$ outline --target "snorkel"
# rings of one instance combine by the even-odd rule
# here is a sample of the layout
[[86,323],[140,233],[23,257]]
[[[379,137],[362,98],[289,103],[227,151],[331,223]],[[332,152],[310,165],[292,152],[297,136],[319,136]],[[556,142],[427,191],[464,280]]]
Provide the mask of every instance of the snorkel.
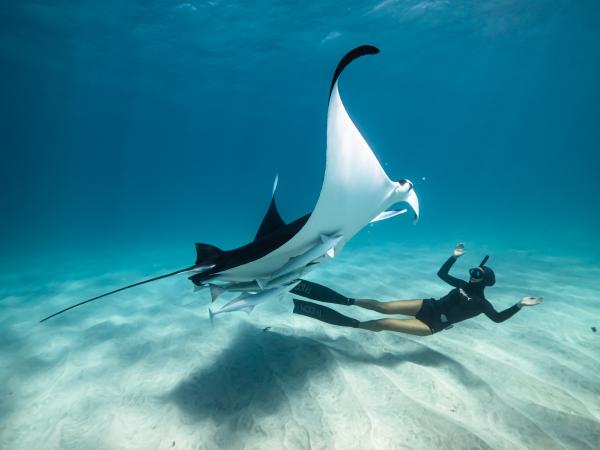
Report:
[[474,268],[469,269],[469,274],[474,281],[478,283],[480,282],[485,286],[493,286],[495,283],[495,275],[492,269],[484,265],[489,260],[489,255],[486,255],[478,266]]

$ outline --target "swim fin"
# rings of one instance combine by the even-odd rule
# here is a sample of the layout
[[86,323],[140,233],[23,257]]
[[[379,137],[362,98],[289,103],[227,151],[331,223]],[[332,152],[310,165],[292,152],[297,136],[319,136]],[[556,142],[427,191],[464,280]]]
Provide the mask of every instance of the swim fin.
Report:
[[293,313],[299,314],[319,320],[334,325],[358,328],[360,322],[357,320],[346,316],[330,308],[317,304],[297,299],[294,299],[294,308]]
[[312,282],[304,280],[300,280],[302,281],[293,288],[290,293],[299,295],[304,297],[323,302],[344,305],[354,305],[354,299],[346,297],[325,286]]

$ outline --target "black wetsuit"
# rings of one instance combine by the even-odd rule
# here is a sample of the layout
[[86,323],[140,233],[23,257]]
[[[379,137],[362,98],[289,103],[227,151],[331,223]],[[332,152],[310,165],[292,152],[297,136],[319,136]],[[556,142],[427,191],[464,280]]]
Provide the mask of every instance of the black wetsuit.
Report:
[[480,283],[470,283],[451,276],[448,272],[457,259],[451,256],[442,266],[438,272],[440,278],[455,288],[446,295],[438,300],[432,299],[424,299],[422,307],[415,317],[427,325],[433,333],[437,332],[449,327],[455,323],[463,321],[483,313],[494,322],[499,323],[508,319],[520,310],[517,304],[498,313],[484,295],[484,285]]

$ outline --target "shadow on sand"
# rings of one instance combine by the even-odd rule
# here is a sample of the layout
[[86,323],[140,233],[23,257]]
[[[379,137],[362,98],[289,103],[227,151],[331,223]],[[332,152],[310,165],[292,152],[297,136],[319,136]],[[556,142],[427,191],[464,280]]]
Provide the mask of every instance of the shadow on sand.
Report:
[[412,349],[393,353],[387,352],[376,354],[367,352],[363,347],[356,349],[356,345],[348,338],[343,337],[338,339],[330,340],[328,348],[333,352],[339,355],[338,359],[346,360],[350,363],[372,364],[384,367],[392,368],[407,362],[418,365],[428,367],[443,367],[446,372],[454,379],[466,386],[474,388],[479,387],[488,387],[487,383],[459,362],[445,354],[432,349],[423,344],[411,340],[411,345]]
[[[165,401],[175,403],[191,422],[211,420],[218,429],[213,437],[219,445],[231,448],[237,446],[237,440],[252,434],[260,433],[260,420],[272,415],[289,413],[290,392],[300,394],[309,388],[309,381],[326,376],[326,372],[332,370],[331,366],[347,359],[349,363],[370,364],[392,367],[407,362],[427,366],[449,366],[458,378],[470,384],[481,382],[455,360],[422,345],[415,351],[392,353],[374,356],[366,352],[351,339],[343,338],[331,340],[319,334],[319,341],[306,337],[281,334],[275,331],[264,332],[247,324],[240,331],[211,367],[203,367],[182,381],[170,392],[163,397]],[[305,397],[302,401],[311,402],[310,398]]]
[[326,345],[308,338],[281,334],[277,332],[265,332],[245,324],[240,330],[229,347],[225,348],[215,363],[209,368],[204,367],[183,380],[176,388],[167,395],[168,400],[173,401],[193,419],[200,420],[209,418],[219,423],[229,420],[231,416],[249,407],[257,414],[269,415],[277,412],[281,405],[287,401],[287,396],[281,385],[286,387],[285,391],[302,390],[309,378],[317,376],[321,371],[326,371],[335,358]]

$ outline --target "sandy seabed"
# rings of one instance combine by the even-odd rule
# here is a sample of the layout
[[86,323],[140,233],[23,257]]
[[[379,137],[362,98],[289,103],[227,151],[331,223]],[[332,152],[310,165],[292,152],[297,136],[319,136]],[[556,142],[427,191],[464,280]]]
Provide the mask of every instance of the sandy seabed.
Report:
[[[117,294],[39,325],[39,319],[65,306],[153,274],[147,273],[119,273],[0,292],[0,448],[4,450],[61,449],[379,449],[486,448],[509,449],[600,449],[600,334],[591,330],[600,326],[600,269],[575,259],[557,258],[503,249],[501,257],[492,257],[499,282],[486,293],[498,310],[511,306],[524,295],[544,295],[545,303],[525,309],[503,324],[494,324],[483,315],[430,337],[417,337],[336,327],[292,314],[291,297],[257,307],[250,316],[242,312],[219,315],[211,327],[207,312],[210,297],[207,291],[194,293],[186,278],[172,278]],[[354,297],[386,299],[438,297],[451,289],[434,275],[447,256],[438,250],[387,245],[347,250],[306,277]],[[341,306],[337,310],[362,320],[379,317],[378,313]],[[457,277],[478,262],[465,257],[452,272]],[[18,275],[5,282],[18,283]]]

